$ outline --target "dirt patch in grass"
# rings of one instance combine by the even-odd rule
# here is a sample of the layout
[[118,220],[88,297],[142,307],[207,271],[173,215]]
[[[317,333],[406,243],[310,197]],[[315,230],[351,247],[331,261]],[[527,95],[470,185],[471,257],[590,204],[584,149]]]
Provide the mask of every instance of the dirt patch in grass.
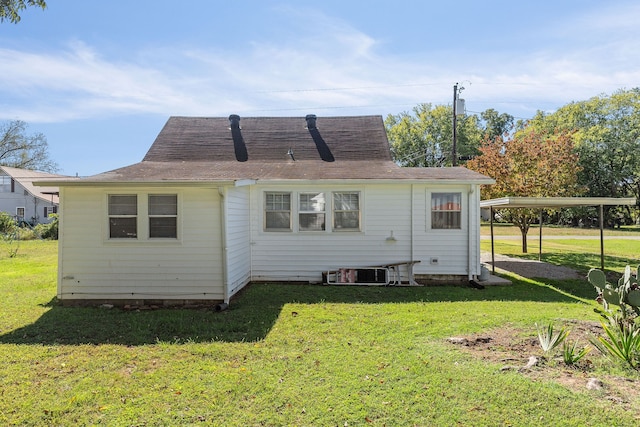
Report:
[[[600,369],[596,374],[594,366],[612,362],[604,362],[605,358],[588,340],[602,334],[602,327],[598,322],[572,321],[565,324],[570,333],[567,340],[571,343],[577,341],[578,349],[588,345],[593,349],[574,366],[566,365],[562,357],[562,348],[556,350],[553,357],[545,358],[537,337],[536,331],[518,329],[511,326],[507,326],[480,334],[449,338],[448,341],[477,358],[498,365],[502,371],[516,371],[534,381],[545,380],[554,381],[573,391],[594,393],[601,399],[607,399],[624,407],[628,410],[637,411],[640,418],[640,374],[632,373],[624,377],[607,374],[603,374]],[[601,386],[592,389],[588,387],[589,382]],[[533,357],[537,358],[537,363],[533,364]]]

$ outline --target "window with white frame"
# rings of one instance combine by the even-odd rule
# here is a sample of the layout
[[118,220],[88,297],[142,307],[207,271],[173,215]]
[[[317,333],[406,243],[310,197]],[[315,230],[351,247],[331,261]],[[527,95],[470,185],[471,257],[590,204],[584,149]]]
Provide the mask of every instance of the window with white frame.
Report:
[[318,193],[303,193],[299,194],[299,203],[298,212],[299,222],[298,226],[300,231],[324,231],[326,226],[325,225],[326,214],[325,213],[325,197],[324,193],[320,192]]
[[461,229],[462,217],[462,193],[431,193],[431,229]]
[[114,239],[123,238],[138,238],[137,225],[137,195],[133,194],[117,195],[112,194],[108,196],[109,233],[109,237]]
[[177,238],[177,216],[178,212],[177,201],[177,195],[173,194],[149,194],[148,199],[149,229],[149,238]]
[[360,231],[360,192],[333,192],[333,229],[337,231]]
[[265,218],[264,229],[267,231],[291,231],[291,193],[285,192],[267,192],[265,195]]

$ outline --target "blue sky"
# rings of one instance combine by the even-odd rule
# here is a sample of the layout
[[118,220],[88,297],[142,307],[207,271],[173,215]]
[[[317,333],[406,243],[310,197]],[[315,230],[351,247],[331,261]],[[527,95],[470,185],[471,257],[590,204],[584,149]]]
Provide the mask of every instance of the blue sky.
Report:
[[298,116],[387,115],[408,111],[418,103],[451,104],[454,84],[460,82],[469,115],[491,108],[522,118],[532,117],[537,110],[552,111],[567,103],[638,86],[640,81],[640,3],[633,1],[570,0],[508,1],[487,0],[431,1],[319,1],[117,0],[49,0],[48,9],[26,9],[19,24],[0,23],[0,121],[20,119],[28,123],[30,133],[41,132],[47,137],[51,155],[63,174],[88,176],[140,161],[169,116]]

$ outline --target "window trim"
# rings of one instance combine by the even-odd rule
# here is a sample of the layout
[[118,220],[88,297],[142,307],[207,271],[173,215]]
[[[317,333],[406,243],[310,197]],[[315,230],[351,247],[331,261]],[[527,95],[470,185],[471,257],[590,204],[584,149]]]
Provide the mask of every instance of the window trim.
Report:
[[[120,241],[140,240],[140,226],[139,222],[140,212],[140,199],[138,193],[128,193],[124,194],[120,193],[107,193],[107,237],[109,240]],[[135,206],[136,210],[136,214],[113,214],[110,212],[111,208],[111,196],[135,196],[136,200]],[[135,236],[128,237],[112,236],[111,233],[111,222],[112,218],[135,218]]]
[[[179,227],[178,220],[179,207],[178,202],[178,195],[175,193],[147,193],[147,234],[147,238],[150,240],[157,240],[161,239],[168,240],[174,240],[178,238]],[[175,218],[175,236],[168,237],[164,236],[152,236],[151,229],[151,218]],[[175,197],[175,214],[151,214],[151,198],[154,196],[171,196]]]
[[[433,191],[429,191],[428,203],[429,208],[428,229],[436,231],[443,231],[447,232],[454,231],[461,231],[465,229],[464,212],[465,213],[463,191],[447,191],[443,190]],[[434,210],[434,196],[438,195],[451,195],[459,197],[459,209],[441,210]],[[434,213],[459,213],[459,227],[434,227]],[[451,203],[455,202],[455,200]]]
[[[302,191],[298,192],[296,198],[298,202],[296,215],[297,219],[297,228],[299,232],[304,233],[322,233],[327,231],[327,202],[326,198],[327,192],[323,191]],[[319,211],[303,210],[301,207],[301,195],[313,195],[317,197],[318,195],[322,195],[323,199],[323,210]],[[302,229],[300,219],[301,215],[305,215],[314,214],[319,215],[321,214],[324,218],[322,228],[318,229]]]
[[[291,191],[266,191],[266,189],[263,193],[264,200],[263,207],[263,231],[271,233],[272,232],[280,233],[284,232],[287,233],[293,231],[293,222],[294,212],[293,208],[292,197],[294,193]],[[283,213],[288,212],[289,214],[289,224],[288,228],[267,228],[267,212],[279,212]],[[289,210],[268,210],[267,207],[269,195],[287,195],[289,198]]]
[[[133,243],[149,245],[150,244],[162,244],[181,243],[182,237],[182,220],[183,216],[182,197],[182,193],[176,189],[169,189],[174,191],[161,190],[157,191],[141,189],[118,191],[118,189],[108,189],[103,194],[104,203],[102,224],[103,229],[102,234],[104,244],[123,244],[127,245]],[[127,195],[136,196],[137,202],[136,229],[138,235],[134,238],[110,237],[110,219],[112,215],[109,215],[109,200],[111,195]],[[150,237],[149,204],[149,195],[176,195],[176,237]]]
[[[331,191],[332,209],[332,232],[362,232],[362,192],[358,190],[354,191],[344,190],[337,191]],[[336,194],[357,194],[358,198],[358,210],[340,210],[336,209],[336,200],[335,198]],[[336,225],[336,220],[337,216],[336,213],[341,213],[344,212],[357,212],[358,222],[358,228],[338,228]]]

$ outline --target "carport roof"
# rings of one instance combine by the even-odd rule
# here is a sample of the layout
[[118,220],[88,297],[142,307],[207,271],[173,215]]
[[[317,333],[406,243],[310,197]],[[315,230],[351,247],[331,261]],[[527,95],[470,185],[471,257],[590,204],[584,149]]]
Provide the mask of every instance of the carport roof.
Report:
[[480,202],[480,208],[555,208],[584,206],[607,206],[632,205],[636,205],[636,198],[583,197],[503,197],[505,198],[489,199]]

